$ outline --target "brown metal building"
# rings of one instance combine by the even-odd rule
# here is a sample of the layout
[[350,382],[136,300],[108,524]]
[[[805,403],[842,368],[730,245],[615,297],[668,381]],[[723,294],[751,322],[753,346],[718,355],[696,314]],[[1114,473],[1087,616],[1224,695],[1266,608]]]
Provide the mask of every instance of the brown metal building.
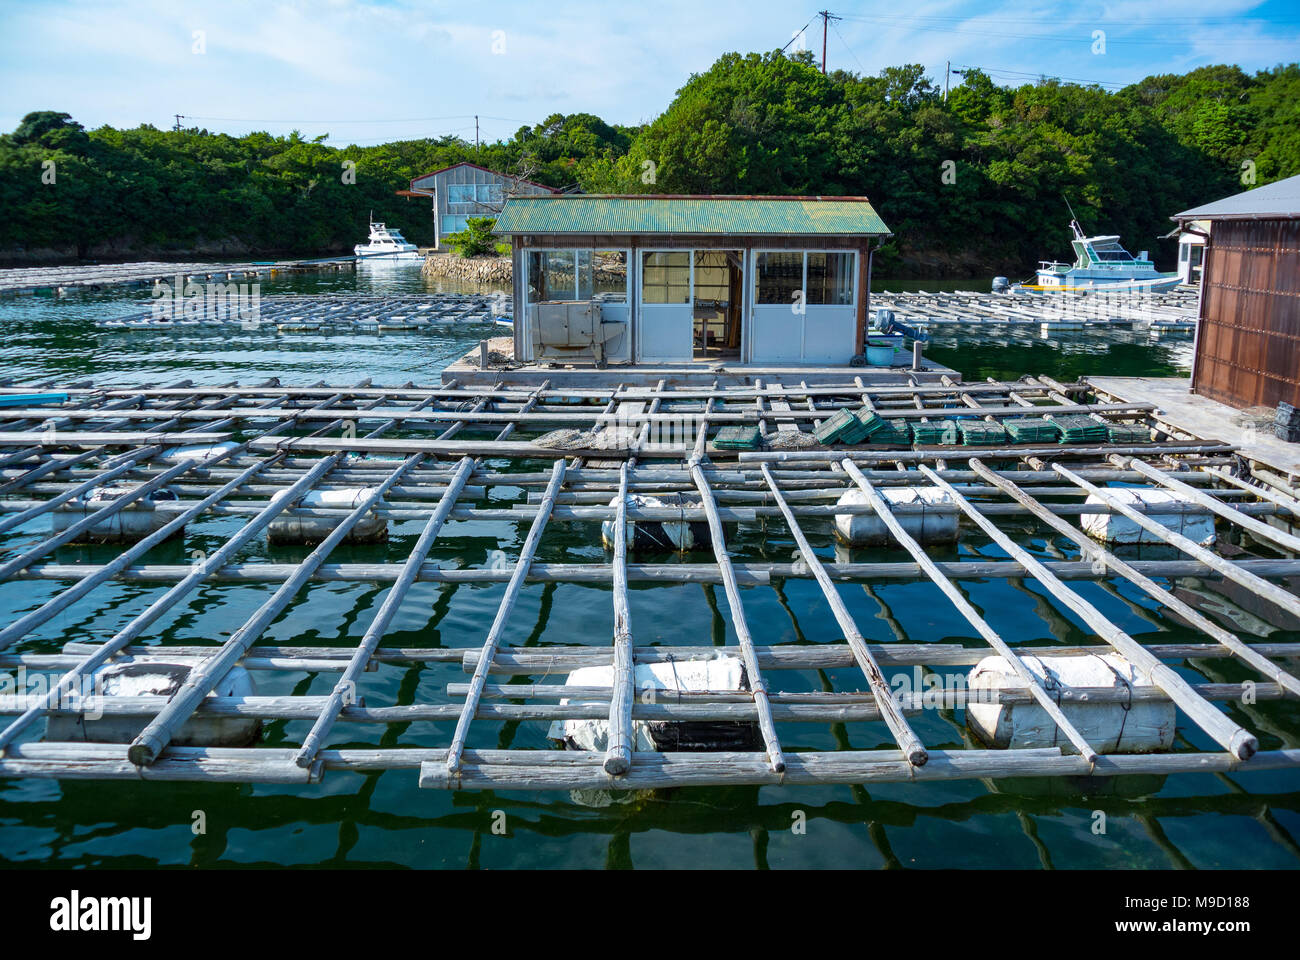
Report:
[[1300,406],[1300,175],[1178,213],[1172,219],[1192,232],[1191,220],[1211,221],[1212,226],[1207,238],[1191,391],[1237,407],[1274,406],[1282,400]]

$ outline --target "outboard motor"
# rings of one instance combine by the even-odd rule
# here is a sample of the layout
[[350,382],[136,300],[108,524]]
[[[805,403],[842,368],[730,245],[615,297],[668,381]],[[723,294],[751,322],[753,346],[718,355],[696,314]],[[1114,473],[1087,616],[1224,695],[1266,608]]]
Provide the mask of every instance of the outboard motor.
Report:
[[1010,285],[1007,277],[1003,276],[995,276],[992,281],[992,292],[1001,294],[1009,291]]

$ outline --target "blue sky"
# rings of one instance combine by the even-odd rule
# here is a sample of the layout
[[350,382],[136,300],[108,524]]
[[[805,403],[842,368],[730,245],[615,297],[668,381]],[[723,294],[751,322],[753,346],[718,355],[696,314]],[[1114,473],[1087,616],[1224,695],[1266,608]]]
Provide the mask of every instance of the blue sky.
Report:
[[[310,137],[329,132],[331,143],[364,143],[453,133],[472,139],[476,112],[485,140],[503,137],[554,112],[592,112],[612,122],[635,123],[652,119],[691,73],[704,70],[724,51],[769,51],[785,44],[811,19],[801,42],[821,55],[821,8],[840,15],[827,36],[829,66],[870,73],[905,62],[922,62],[941,84],[946,62],[984,67],[1000,82],[1015,83],[1045,74],[1117,87],[1152,73],[1181,72],[1209,63],[1234,62],[1251,71],[1300,58],[1300,0],[1125,0],[1103,3],[998,2],[994,0],[916,0],[907,4],[822,0],[810,5],[774,0],[646,0],[518,2],[414,2],[410,0],[220,0],[36,0],[0,0],[0,130],[12,130],[23,114],[36,109],[65,110],[87,126],[171,125],[177,112],[190,124],[232,133],[299,130]],[[1104,50],[1093,35],[1104,32]]]

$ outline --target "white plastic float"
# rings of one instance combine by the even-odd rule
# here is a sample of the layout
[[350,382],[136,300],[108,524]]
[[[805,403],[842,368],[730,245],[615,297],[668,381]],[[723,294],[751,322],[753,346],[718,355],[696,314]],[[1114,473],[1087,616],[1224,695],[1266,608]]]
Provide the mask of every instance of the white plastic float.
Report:
[[[684,552],[709,546],[710,536],[707,521],[657,521],[628,519],[626,532],[629,551],[635,552]],[[640,494],[628,494],[625,501],[629,509],[665,508],[670,509],[688,509],[701,517],[701,498],[695,494],[684,493],[659,496]],[[601,531],[604,544],[612,549],[615,533],[615,520],[602,521]],[[610,507],[617,507],[618,501],[617,495],[610,502]]]
[[[93,674],[94,685],[86,695],[97,698],[156,696],[165,701],[176,693],[189,675],[190,668],[187,664],[157,660],[107,664]],[[130,743],[148,723],[150,716],[117,714],[88,708],[82,715],[53,715],[48,719],[45,740],[55,742]],[[247,746],[256,739],[260,731],[260,722],[257,718],[193,715],[184,723],[170,741],[177,746]],[[215,695],[225,697],[245,697],[254,695],[255,687],[247,669],[236,666],[229,671],[214,688]]]
[[[727,693],[748,692],[748,686],[742,662],[734,656],[720,656],[713,659],[697,659],[634,665],[633,684],[638,691],[655,690],[656,694],[638,693],[637,702],[679,703],[678,693],[702,692]],[[731,721],[649,721],[633,720],[633,751],[694,750],[736,750],[757,749],[761,740],[756,723]],[[569,749],[602,752],[608,748],[609,725],[607,720],[590,719],[553,720],[548,732],[550,739],[564,742]],[[568,675],[564,685],[612,689],[615,669],[610,665],[581,668]],[[559,702],[578,704],[598,703],[608,706],[609,701],[571,698]]]
[[[1089,535],[1104,542],[1125,545],[1160,544],[1164,542],[1128,518],[1116,513],[1082,514],[1081,526]],[[1216,538],[1214,518],[1210,513],[1155,513],[1151,518],[1164,526],[1204,546],[1212,544]],[[1146,507],[1180,504],[1194,506],[1191,501],[1174,492],[1161,490],[1108,487],[1105,493],[1139,511]],[[1090,493],[1084,502],[1089,505],[1105,505],[1105,500]]]
[[[1053,657],[1022,656],[1029,670],[1046,681],[1047,689],[1076,729],[1100,753],[1144,753],[1171,749],[1174,740],[1176,709],[1172,701],[1123,699],[1118,701],[1092,702],[1077,688],[1103,688],[1124,693],[1155,686],[1126,659],[1116,654],[1085,656]],[[969,674],[969,697],[966,708],[967,724],[978,739],[993,748],[1038,748],[1060,746],[1070,749],[1069,744],[1045,710],[1035,703],[976,702],[980,691],[992,688],[1027,690],[1026,684],[999,655],[982,659]]]
[[[876,486],[875,491],[891,505],[947,505],[950,509],[944,512],[897,513],[896,516],[905,531],[920,543],[927,544],[952,542],[958,538],[959,518],[953,499],[947,492],[936,487],[890,487]],[[882,546],[894,539],[883,521],[874,513],[835,514],[834,523],[837,539],[852,546]],[[868,498],[862,490],[853,488],[842,495],[836,503],[841,506],[867,506]]]
[[[95,524],[80,535],[81,542],[102,543],[117,543],[141,540],[160,529],[177,516],[175,512],[154,509],[156,503],[177,501],[179,496],[172,490],[164,487],[155,490]],[[62,532],[136,489],[140,484],[125,483],[95,487],[71,502],[70,509],[55,511],[52,515],[54,533]]]
[[[340,517],[287,516],[282,512],[267,528],[268,541],[273,544],[300,544],[319,543],[328,537],[344,518]],[[309,491],[296,505],[302,508],[352,510],[369,496],[373,487],[352,488]],[[387,522],[384,518],[369,516],[360,520],[351,530],[345,540],[352,543],[384,541],[387,537]],[[281,490],[271,498],[271,502],[280,501],[288,494],[289,490]]]
[[239,445],[234,442],[229,441],[215,444],[177,446],[165,449],[158,458],[167,462],[179,463],[187,459],[195,459],[205,462],[227,454],[236,449]]

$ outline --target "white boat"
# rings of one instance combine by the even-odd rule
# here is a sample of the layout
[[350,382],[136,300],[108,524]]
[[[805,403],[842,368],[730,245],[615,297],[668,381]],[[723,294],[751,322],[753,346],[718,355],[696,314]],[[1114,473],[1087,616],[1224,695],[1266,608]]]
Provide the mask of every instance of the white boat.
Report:
[[368,260],[391,261],[419,261],[423,259],[417,246],[407,241],[397,229],[387,227],[384,223],[371,221],[368,244],[354,246],[354,252],[358,258]]
[[1159,273],[1144,250],[1139,257],[1134,257],[1123,248],[1118,235],[1085,236],[1077,221],[1070,221],[1077,260],[1072,264],[1055,261],[1041,261],[1036,277],[1038,283],[1016,285],[1018,289],[1040,292],[1072,292],[1085,291],[1108,292],[1157,292],[1173,288],[1182,281],[1177,273]]

